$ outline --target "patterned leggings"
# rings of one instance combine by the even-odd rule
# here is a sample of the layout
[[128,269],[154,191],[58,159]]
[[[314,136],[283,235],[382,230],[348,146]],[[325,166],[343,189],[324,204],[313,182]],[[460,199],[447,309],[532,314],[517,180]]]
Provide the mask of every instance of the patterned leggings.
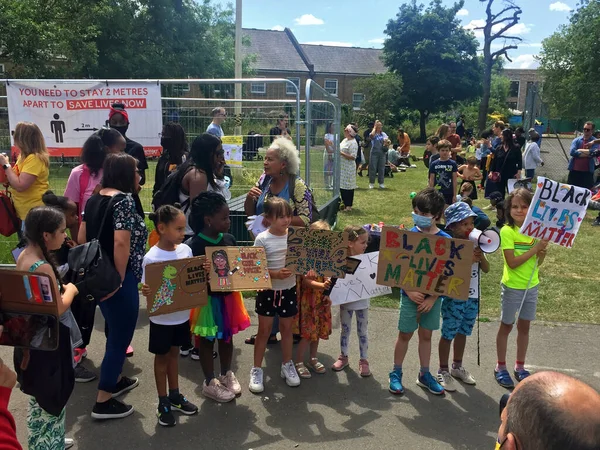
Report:
[[352,316],[356,312],[357,332],[359,340],[360,359],[367,359],[368,355],[368,309],[358,310],[357,311],[344,309],[342,304],[340,308],[341,332],[340,342],[341,348],[341,352],[344,356],[348,356],[348,349],[349,341],[352,325]]
[[58,417],[52,415],[43,410],[38,404],[34,397],[30,397],[27,419],[28,437],[28,450],[54,450],[64,448],[65,436],[65,410],[64,408]]

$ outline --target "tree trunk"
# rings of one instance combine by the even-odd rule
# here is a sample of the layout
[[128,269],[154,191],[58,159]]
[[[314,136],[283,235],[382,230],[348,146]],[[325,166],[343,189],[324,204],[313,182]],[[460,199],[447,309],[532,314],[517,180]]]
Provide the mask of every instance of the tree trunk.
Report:
[[428,114],[426,110],[419,110],[420,116],[420,138],[421,142],[426,142],[427,137],[426,132],[426,122]]
[[483,94],[479,109],[478,122],[478,127],[479,133],[485,130],[486,126],[487,118],[487,114],[489,106],[491,86],[491,73],[493,62],[490,58],[485,58],[484,61]]

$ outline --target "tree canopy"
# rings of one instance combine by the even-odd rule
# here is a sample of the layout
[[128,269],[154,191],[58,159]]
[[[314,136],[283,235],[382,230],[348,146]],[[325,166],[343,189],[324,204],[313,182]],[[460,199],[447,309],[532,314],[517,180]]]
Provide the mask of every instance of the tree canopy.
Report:
[[420,114],[420,128],[421,140],[426,138],[425,124],[429,114],[447,109],[455,102],[478,97],[481,92],[481,65],[476,54],[478,45],[476,38],[461,26],[456,14],[464,5],[462,0],[449,7],[443,7],[441,0],[432,0],[427,8],[413,0],[411,2],[401,5],[396,17],[388,22],[385,32],[389,37],[384,44],[384,60],[390,69],[401,77],[403,85],[402,104],[418,110]]
[[393,121],[393,116],[398,107],[402,92],[402,81],[398,75],[392,72],[388,72],[383,74],[378,74],[368,77],[356,80],[353,85],[355,91],[360,92],[364,94],[364,100],[360,108],[369,119],[377,119],[387,123]]
[[557,116],[581,119],[600,115],[600,79],[598,75],[600,71],[600,61],[597,56],[600,40],[600,3],[595,1],[582,0],[575,11],[571,15],[568,25],[561,26],[558,31],[543,40],[540,55],[540,69],[544,78],[543,94],[545,103],[549,105],[551,114]]
[[55,77],[76,78],[147,78],[228,77],[234,74],[234,19],[232,9],[211,4],[209,0],[198,2],[191,0],[3,0],[0,5],[0,58],[12,62],[7,76],[41,78]]

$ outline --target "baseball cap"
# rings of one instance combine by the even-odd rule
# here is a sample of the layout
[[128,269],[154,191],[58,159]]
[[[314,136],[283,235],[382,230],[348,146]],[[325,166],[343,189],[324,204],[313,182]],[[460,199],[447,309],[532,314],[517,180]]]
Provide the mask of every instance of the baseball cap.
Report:
[[456,202],[448,207],[444,213],[446,221],[446,226],[459,222],[469,217],[478,217],[471,209],[467,203],[461,202]]

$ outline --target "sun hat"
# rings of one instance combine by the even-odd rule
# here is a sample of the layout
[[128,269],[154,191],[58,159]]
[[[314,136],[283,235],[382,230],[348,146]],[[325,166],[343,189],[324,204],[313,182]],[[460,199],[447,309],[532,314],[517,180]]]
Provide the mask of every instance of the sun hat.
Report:
[[448,207],[444,213],[446,221],[446,227],[454,223],[457,223],[469,217],[478,217],[471,209],[467,203],[461,202],[456,202]]

